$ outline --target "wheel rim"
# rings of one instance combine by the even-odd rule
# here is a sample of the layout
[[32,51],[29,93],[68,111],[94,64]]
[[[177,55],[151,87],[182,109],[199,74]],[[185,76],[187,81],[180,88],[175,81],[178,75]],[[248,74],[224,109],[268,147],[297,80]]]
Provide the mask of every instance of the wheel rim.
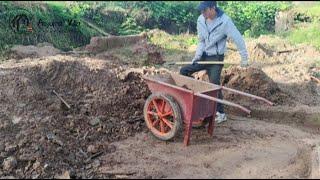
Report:
[[164,99],[160,98],[155,98],[148,104],[147,111],[147,119],[149,126],[153,132],[161,136],[168,134],[174,127],[174,125],[175,119],[173,110],[169,102]]

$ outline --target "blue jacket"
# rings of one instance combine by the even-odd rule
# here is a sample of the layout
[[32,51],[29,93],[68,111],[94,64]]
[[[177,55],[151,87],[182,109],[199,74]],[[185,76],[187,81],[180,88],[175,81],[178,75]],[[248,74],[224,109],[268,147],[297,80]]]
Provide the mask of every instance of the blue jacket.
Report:
[[203,15],[199,15],[197,22],[197,27],[199,42],[194,59],[200,60],[203,52],[206,52],[209,56],[214,55],[220,54],[224,54],[227,50],[226,46],[227,38],[229,37],[233,40],[237,47],[240,54],[242,63],[248,63],[248,53],[246,49],[245,41],[243,40],[242,36],[232,21],[230,17],[229,17],[221,10],[217,7],[217,15],[213,22],[212,26],[208,28],[207,27],[205,19]]

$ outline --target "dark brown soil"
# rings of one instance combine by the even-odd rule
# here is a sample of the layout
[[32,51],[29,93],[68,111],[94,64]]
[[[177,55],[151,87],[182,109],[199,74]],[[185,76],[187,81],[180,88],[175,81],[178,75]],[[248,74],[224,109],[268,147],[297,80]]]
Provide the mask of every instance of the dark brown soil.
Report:
[[[0,171],[0,176],[12,175],[21,178],[51,178],[68,170],[71,176],[79,178],[87,177],[89,173],[91,164],[96,156],[114,151],[114,147],[108,146],[110,142],[121,140],[140,132],[145,128],[143,117],[143,105],[150,92],[138,74],[130,73],[124,82],[116,78],[116,72],[111,71],[114,66],[106,64],[104,68],[96,70],[92,70],[86,65],[80,61],[50,61],[44,65],[38,65],[29,67],[1,70],[5,74],[0,77],[1,88],[0,86],[1,117],[2,116],[0,129],[2,133],[0,141],[4,148],[13,150],[1,151],[0,158],[1,164],[6,157],[14,156],[17,160],[19,166],[9,171]],[[54,89],[71,107],[70,109],[52,92]]]
[[[281,104],[288,103],[288,98],[289,96],[282,92],[282,91],[274,81],[265,74],[262,70],[257,68],[252,68],[242,69],[235,67],[224,70],[222,77],[222,85],[231,88],[258,96],[265,98],[277,104]],[[225,96],[226,99],[234,101],[234,100],[239,101],[245,96],[239,96],[234,94],[226,93]]]

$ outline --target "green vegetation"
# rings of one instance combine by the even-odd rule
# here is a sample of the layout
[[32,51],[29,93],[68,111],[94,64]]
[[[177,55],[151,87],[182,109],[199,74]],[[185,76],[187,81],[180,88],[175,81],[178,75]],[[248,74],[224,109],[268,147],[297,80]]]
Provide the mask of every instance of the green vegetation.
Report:
[[298,21],[300,17],[302,20],[304,16],[305,17],[306,17],[312,21],[320,21],[320,2],[317,3],[312,5],[302,5],[295,7],[295,9],[294,10],[299,14]]
[[[156,1],[140,1],[138,2],[102,2],[98,4],[89,11],[84,13],[86,18],[98,24],[108,32],[118,35],[128,34],[131,32],[138,33],[150,29],[160,29],[172,34],[178,34],[187,32],[196,33],[196,20],[200,14],[196,8],[199,2],[187,1],[178,2]],[[249,2],[227,1],[220,1],[219,5],[234,21],[241,33],[244,33],[248,36],[256,37],[262,34],[272,33],[274,28],[274,21],[275,13],[278,11],[287,9],[291,7],[290,3],[286,2]],[[106,23],[107,18],[109,21]],[[103,24],[100,22],[106,22]]]
[[306,25],[305,27],[300,27],[291,31],[292,32],[288,33],[287,37],[291,43],[304,43],[315,46],[316,48],[320,49],[320,24],[315,22],[314,23]]
[[248,2],[234,1],[236,2],[230,1],[224,1],[220,3],[221,7],[233,20],[239,31],[247,37],[257,37],[263,34],[269,34],[274,33],[275,18],[276,12],[285,10],[290,8],[293,6],[287,2]]
[[[89,28],[82,23],[81,22],[81,12],[74,5],[71,9],[63,2],[48,2],[47,4],[41,3],[34,5],[36,6],[25,7],[17,5],[11,2],[2,2],[0,4],[0,21],[1,25],[0,34],[0,51],[2,56],[13,44],[34,45],[41,42],[48,42],[52,44],[57,48],[64,50],[70,50],[73,48],[81,46],[89,43],[91,37],[97,35],[98,33]],[[32,32],[27,32],[27,23],[20,24],[20,31],[15,32],[10,26],[15,24],[11,21],[16,17],[23,14],[26,14],[32,27]]]
[[184,50],[188,49],[191,45],[197,45],[198,41],[198,39],[196,35],[189,34],[171,35],[162,31],[156,31],[156,32],[152,34],[153,35],[149,37],[149,41],[153,43],[154,44],[166,49],[173,50]]
[[292,11],[296,13],[295,20],[295,28],[288,32],[284,33],[279,36],[281,36],[288,39],[291,43],[300,44],[306,44],[311,45],[317,48],[318,49],[320,49],[320,30],[319,32],[320,26],[320,4],[319,2],[311,5],[300,5],[293,8]]
[[[7,1],[0,1],[0,23],[2,28],[0,30],[0,56],[14,44],[34,45],[40,42],[47,42],[52,43],[55,47],[66,51],[89,43],[91,37],[101,35],[101,33],[87,25],[84,21],[91,23],[103,31],[113,35],[130,35],[154,29],[159,29],[164,31],[171,35],[166,38],[159,36],[149,39],[153,42],[169,50],[173,50],[186,49],[193,45],[197,44],[196,29],[196,23],[199,13],[196,8],[199,3],[198,1],[184,1],[180,2],[168,1],[135,1],[131,2],[123,1],[91,2],[87,1],[77,2],[56,2],[52,1],[44,2],[34,2],[29,6]],[[293,8],[292,3],[280,1],[276,2],[222,1],[217,3],[225,13],[231,17],[241,33],[248,37],[254,38],[264,34],[274,34],[275,14],[279,11]],[[319,26],[317,23],[320,19],[320,3],[317,5],[295,7],[300,14],[296,19],[298,21],[307,17],[313,24],[300,27],[284,35],[293,43],[308,43],[320,48],[319,31]],[[25,10],[29,11],[32,21],[34,32],[16,33],[10,29],[10,19]],[[172,41],[178,43],[170,43]]]

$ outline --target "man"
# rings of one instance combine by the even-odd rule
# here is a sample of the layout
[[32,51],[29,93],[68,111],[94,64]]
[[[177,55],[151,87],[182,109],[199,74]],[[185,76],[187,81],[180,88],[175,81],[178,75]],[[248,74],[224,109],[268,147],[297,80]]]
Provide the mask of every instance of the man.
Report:
[[[197,64],[197,61],[224,61],[224,54],[226,50],[226,43],[228,37],[232,39],[235,43],[241,56],[241,67],[248,67],[248,55],[245,43],[240,33],[232,21],[222,10],[217,7],[216,1],[202,1],[198,7],[201,13],[197,21],[197,27],[199,42],[195,55],[192,61],[192,65],[188,65],[181,68],[180,74],[191,77],[193,73],[203,70],[206,70],[208,74],[210,82],[215,84],[220,85],[220,78],[223,65],[209,65]],[[224,108],[222,104],[218,103],[217,106],[216,122],[220,123],[227,120],[227,118],[224,112]],[[218,94],[218,98],[223,99],[221,90]]]

